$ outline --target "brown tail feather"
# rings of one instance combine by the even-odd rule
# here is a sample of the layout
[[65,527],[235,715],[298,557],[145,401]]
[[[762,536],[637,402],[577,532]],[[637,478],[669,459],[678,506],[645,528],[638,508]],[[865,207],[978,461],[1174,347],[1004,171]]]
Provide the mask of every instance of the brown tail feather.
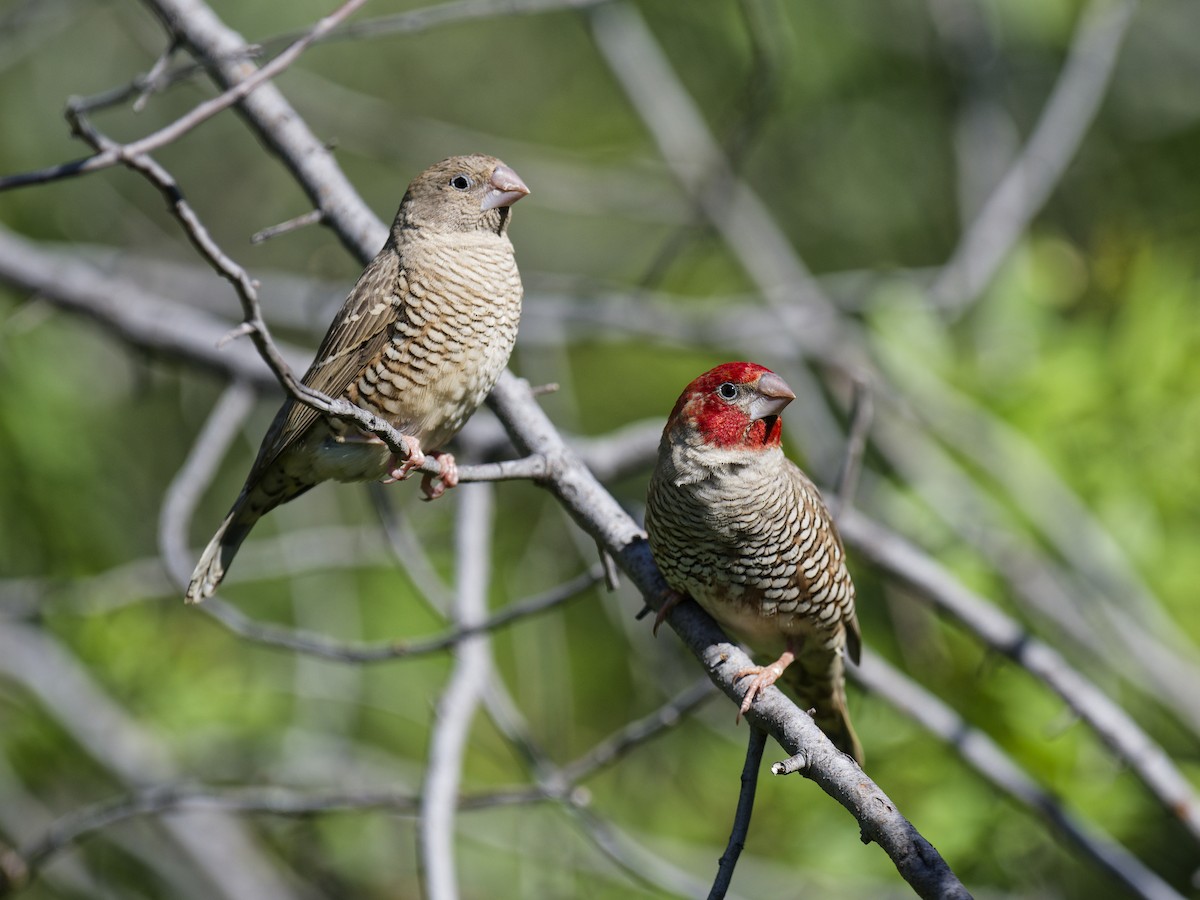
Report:
[[814,642],[803,647],[797,659],[787,670],[787,679],[798,702],[804,708],[813,710],[814,721],[839,750],[853,757],[861,767],[864,762],[863,749],[850,721],[846,698],[843,655],[827,650]]
[[200,557],[185,594],[185,602],[192,604],[197,603],[214,593],[226,574],[227,568],[259,516],[248,519],[242,516],[243,507],[240,500],[229,513]]
[[851,723],[845,701],[844,692],[835,701],[834,708],[830,709],[817,708],[813,719],[839,750],[853,757],[861,767],[864,763],[863,748]]
[[252,472],[250,478],[214,536],[200,557],[185,594],[186,603],[198,603],[213,594],[225,576],[228,567],[248,534],[261,517],[280,505],[302,495],[314,486],[288,477],[281,467],[276,467],[264,473]]

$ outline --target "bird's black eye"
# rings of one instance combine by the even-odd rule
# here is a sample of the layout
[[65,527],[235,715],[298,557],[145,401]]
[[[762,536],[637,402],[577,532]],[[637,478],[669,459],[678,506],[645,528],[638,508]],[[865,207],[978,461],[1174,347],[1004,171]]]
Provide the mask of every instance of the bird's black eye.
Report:
[[463,174],[457,174],[449,182],[452,187],[460,191],[465,191],[472,187],[474,183],[471,178]]
[[720,385],[717,390],[720,397],[725,400],[734,400],[738,395],[738,390],[737,386],[729,382],[725,382]]

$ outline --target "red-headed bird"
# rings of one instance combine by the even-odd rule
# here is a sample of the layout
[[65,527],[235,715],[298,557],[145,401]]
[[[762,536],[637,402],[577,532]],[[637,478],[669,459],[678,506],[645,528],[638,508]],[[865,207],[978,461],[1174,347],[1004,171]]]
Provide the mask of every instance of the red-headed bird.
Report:
[[700,603],[721,625],[757,652],[779,656],[771,665],[744,670],[738,677],[752,677],[740,710],[744,714],[758,693],[784,675],[803,709],[813,709],[814,720],[837,747],[862,763],[862,748],[849,720],[845,692],[844,655],[858,663],[862,639],[855,611],[855,590],[846,566],[842,541],[815,485],[782,451],[780,413],[795,396],[783,379],[761,365],[733,361],[714,368],[689,384],[677,401],[664,430],[648,493],[646,528],[652,553],[673,594],[659,618],[685,594]]

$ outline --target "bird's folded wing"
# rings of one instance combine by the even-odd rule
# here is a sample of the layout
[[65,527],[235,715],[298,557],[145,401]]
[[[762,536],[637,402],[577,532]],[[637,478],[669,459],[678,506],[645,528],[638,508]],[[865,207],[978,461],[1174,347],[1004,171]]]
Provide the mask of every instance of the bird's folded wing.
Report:
[[[393,333],[393,327],[402,313],[402,302],[397,296],[401,279],[399,260],[395,252],[386,248],[365,270],[334,319],[302,381],[306,385],[335,399],[341,397],[371,362],[382,353]],[[277,414],[264,440],[248,481],[252,481],[304,433],[321,414],[313,408],[289,398]]]

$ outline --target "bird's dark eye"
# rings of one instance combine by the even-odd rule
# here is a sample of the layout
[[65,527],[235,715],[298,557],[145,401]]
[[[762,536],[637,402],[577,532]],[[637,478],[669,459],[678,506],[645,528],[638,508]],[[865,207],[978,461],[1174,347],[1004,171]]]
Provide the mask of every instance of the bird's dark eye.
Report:
[[720,397],[725,400],[734,400],[738,395],[738,390],[737,386],[729,382],[725,382],[720,385],[717,390]]
[[471,178],[463,174],[457,174],[449,182],[452,187],[460,191],[465,191],[472,187],[474,183]]

